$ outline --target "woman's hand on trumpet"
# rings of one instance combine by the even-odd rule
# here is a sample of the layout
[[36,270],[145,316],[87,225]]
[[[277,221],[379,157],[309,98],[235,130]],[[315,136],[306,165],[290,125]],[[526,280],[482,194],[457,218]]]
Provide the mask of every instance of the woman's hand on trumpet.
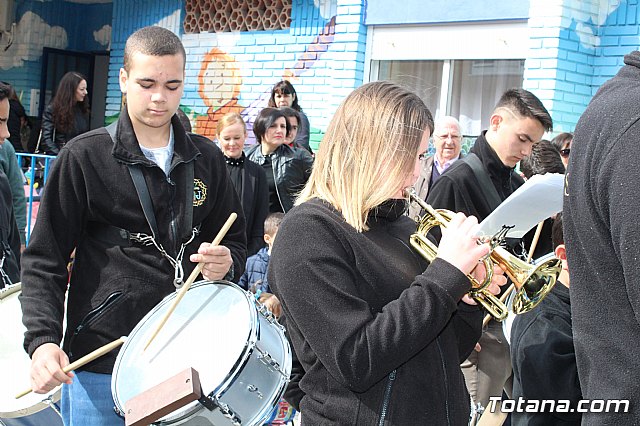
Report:
[[[490,247],[488,243],[481,243],[476,235],[478,224],[477,218],[473,216],[468,217],[462,213],[456,213],[446,227],[442,227],[442,237],[438,247],[437,256],[453,265],[465,274],[470,274],[479,282],[483,282],[486,275],[484,264],[479,261],[490,253]],[[501,286],[506,284],[507,280],[502,269],[496,265],[493,269],[494,274],[490,284],[485,288],[492,294],[499,294]],[[472,305],[478,304],[470,296],[466,295],[461,299],[466,303]]]
[[[494,295],[498,295],[501,291],[501,287],[507,284],[507,278],[504,274],[503,270],[500,266],[493,264],[493,275],[490,283],[485,289]],[[472,276],[479,282],[483,282],[486,275],[485,269],[483,263],[478,263],[471,273]],[[461,300],[470,305],[477,305],[478,303],[470,296],[466,293]]]
[[462,213],[456,213],[446,225],[441,227],[442,237],[437,252],[437,257],[447,261],[466,275],[476,268],[479,260],[489,254],[490,248],[488,243],[479,244],[479,239],[475,234],[478,227],[478,220],[473,216],[468,217]]

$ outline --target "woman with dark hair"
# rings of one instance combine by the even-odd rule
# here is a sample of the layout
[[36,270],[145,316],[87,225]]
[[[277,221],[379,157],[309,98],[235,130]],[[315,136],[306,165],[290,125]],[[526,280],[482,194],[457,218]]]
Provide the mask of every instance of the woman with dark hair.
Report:
[[295,198],[310,176],[313,163],[313,158],[306,150],[289,147],[286,143],[286,138],[290,131],[290,126],[283,112],[275,108],[265,108],[259,113],[253,125],[253,130],[258,143],[247,149],[246,154],[248,159],[262,166],[266,174],[269,193],[269,212],[287,212],[292,208]]
[[85,77],[75,72],[68,72],[63,77],[60,82],[56,93],[52,101],[44,110],[42,121],[42,131],[41,148],[48,154],[57,155],[62,147],[72,138],[89,130],[89,103],[87,95],[87,82]]
[[231,181],[240,198],[246,221],[246,229],[248,257],[255,254],[265,246],[264,237],[264,222],[268,214],[269,208],[267,178],[263,169],[257,164],[251,161],[246,161],[246,156],[243,150],[245,141],[247,136],[246,125],[240,114],[231,112],[226,114],[218,121],[216,134],[219,145],[224,155]]
[[272,89],[270,98],[267,106],[274,108],[285,107],[291,107],[299,113],[299,124],[298,131],[296,136],[295,143],[312,153],[309,142],[310,132],[310,124],[308,119],[302,110],[298,102],[298,98],[295,90],[292,84],[287,80],[282,80],[275,85]]

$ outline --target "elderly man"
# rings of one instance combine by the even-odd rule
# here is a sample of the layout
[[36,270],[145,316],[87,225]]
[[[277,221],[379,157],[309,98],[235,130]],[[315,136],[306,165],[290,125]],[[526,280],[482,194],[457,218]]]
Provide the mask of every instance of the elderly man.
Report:
[[[424,159],[420,175],[414,186],[419,197],[426,201],[429,190],[449,166],[461,157],[461,145],[462,135],[459,121],[455,118],[450,116],[446,116],[436,120],[433,135],[433,141],[436,151],[434,155]],[[409,211],[409,215],[412,219],[423,213],[421,208],[415,202],[410,205]]]

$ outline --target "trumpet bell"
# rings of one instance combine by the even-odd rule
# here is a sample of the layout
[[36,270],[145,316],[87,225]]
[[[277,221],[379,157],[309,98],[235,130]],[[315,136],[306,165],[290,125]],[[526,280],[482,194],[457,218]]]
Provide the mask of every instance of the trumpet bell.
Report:
[[515,314],[521,314],[529,311],[536,307],[548,294],[556,283],[562,268],[562,264],[559,259],[553,258],[536,265],[531,271],[524,283],[518,290],[513,300],[512,309]]
[[497,247],[491,254],[491,259],[503,269],[508,277],[511,279],[517,291],[512,304],[512,311],[516,314],[521,314],[529,311],[536,307],[552,289],[556,282],[561,269],[561,261],[556,258],[550,258],[535,264],[524,262],[501,247]]

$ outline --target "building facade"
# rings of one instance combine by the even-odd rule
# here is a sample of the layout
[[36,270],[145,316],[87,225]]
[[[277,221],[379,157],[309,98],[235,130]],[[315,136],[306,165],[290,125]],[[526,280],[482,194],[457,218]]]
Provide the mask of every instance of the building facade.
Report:
[[542,100],[554,119],[554,132],[571,131],[598,87],[621,68],[624,54],[639,48],[640,38],[638,0],[519,0],[498,6],[487,0],[409,0],[401,1],[363,0],[41,0],[5,1],[8,12],[0,16],[0,79],[14,84],[29,114],[37,117],[55,89],[58,80],[65,71],[79,67],[89,74],[94,127],[117,118],[122,104],[118,81],[126,37],[144,25],[160,25],[173,31],[182,38],[187,52],[185,92],[181,106],[190,118],[195,131],[213,138],[217,121],[227,111],[241,112],[250,126],[258,111],[266,106],[272,85],[285,78],[295,86],[301,106],[311,122],[312,145],[315,149],[335,109],[348,93],[365,82],[388,78],[408,86],[423,98],[435,116],[452,115],[460,118],[464,134],[473,136],[486,127],[492,106],[505,89],[520,86],[532,91]]

